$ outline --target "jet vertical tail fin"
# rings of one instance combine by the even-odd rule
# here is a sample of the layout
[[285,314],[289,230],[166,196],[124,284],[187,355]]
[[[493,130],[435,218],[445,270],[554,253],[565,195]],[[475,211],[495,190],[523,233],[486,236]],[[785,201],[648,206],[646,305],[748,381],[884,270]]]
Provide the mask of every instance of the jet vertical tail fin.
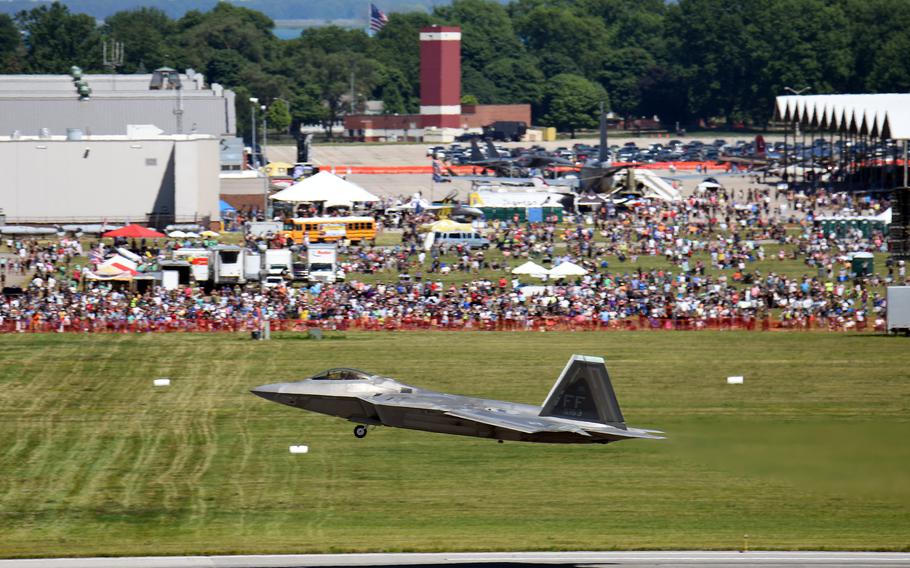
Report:
[[498,159],[501,157],[499,152],[496,148],[492,141],[488,139],[486,142],[486,151],[488,159]]
[[625,428],[624,420],[603,359],[598,357],[591,357],[579,355],[573,355],[555,383],[543,405],[540,416],[551,416],[584,421],[602,423]]
[[481,151],[476,139],[476,138],[471,140],[471,151],[470,160],[474,162],[484,161],[485,157]]

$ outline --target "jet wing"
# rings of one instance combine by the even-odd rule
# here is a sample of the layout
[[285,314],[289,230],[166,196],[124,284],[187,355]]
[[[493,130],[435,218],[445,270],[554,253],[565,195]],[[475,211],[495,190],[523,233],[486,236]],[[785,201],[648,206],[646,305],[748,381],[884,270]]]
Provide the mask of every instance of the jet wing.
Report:
[[488,425],[517,431],[529,434],[541,432],[571,432],[587,436],[591,435],[582,428],[568,424],[557,423],[552,421],[529,418],[494,411],[471,408],[460,408],[445,412],[447,415],[477,422]]
[[375,396],[359,397],[363,401],[374,405],[433,410],[447,411],[452,407],[437,396],[417,395],[380,394]]

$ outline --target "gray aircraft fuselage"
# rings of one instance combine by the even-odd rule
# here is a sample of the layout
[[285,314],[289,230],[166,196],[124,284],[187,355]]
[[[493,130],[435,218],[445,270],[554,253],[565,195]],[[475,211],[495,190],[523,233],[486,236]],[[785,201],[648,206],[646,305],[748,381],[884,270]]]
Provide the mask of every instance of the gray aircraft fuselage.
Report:
[[[629,428],[621,421],[609,423],[588,420],[594,402],[585,401],[588,391],[562,392],[553,403],[560,405],[552,411],[557,415],[541,415],[547,407],[449,394],[418,388],[389,378],[352,369],[333,369],[315,377],[295,382],[270,384],[254,388],[251,392],[265,399],[297,408],[342,418],[363,425],[385,426],[501,440],[559,443],[605,443],[628,438],[660,438],[652,431]],[[355,436],[364,437],[366,430],[355,430]]]

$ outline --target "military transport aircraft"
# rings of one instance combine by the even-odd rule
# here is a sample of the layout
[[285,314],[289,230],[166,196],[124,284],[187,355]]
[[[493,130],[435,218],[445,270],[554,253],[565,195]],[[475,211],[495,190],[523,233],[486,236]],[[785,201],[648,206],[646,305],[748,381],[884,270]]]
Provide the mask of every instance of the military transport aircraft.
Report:
[[404,384],[390,378],[348,368],[331,369],[300,381],[265,385],[254,388],[251,392],[265,399],[315,412],[341,417],[358,424],[353,434],[360,439],[367,435],[367,426],[387,426],[441,433],[515,441],[558,443],[607,443],[630,438],[662,439],[660,431],[633,428],[625,425],[603,358],[572,355],[541,407],[525,404],[468,397],[426,390]]

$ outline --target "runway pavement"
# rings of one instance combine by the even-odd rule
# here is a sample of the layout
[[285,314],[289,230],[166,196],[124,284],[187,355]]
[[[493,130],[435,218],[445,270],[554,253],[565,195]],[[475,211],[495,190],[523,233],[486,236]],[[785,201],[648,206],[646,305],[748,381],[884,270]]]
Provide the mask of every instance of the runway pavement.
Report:
[[530,552],[508,553],[404,553],[382,554],[279,555],[91,558],[0,560],[0,568],[275,568],[364,566],[379,567],[408,566],[438,566],[457,565],[473,568],[551,566],[583,568],[608,567],[708,566],[712,568],[741,568],[745,567],[778,568],[801,566],[824,568],[848,568],[910,566],[910,553],[846,552],[739,552],[659,551],[655,552]]

